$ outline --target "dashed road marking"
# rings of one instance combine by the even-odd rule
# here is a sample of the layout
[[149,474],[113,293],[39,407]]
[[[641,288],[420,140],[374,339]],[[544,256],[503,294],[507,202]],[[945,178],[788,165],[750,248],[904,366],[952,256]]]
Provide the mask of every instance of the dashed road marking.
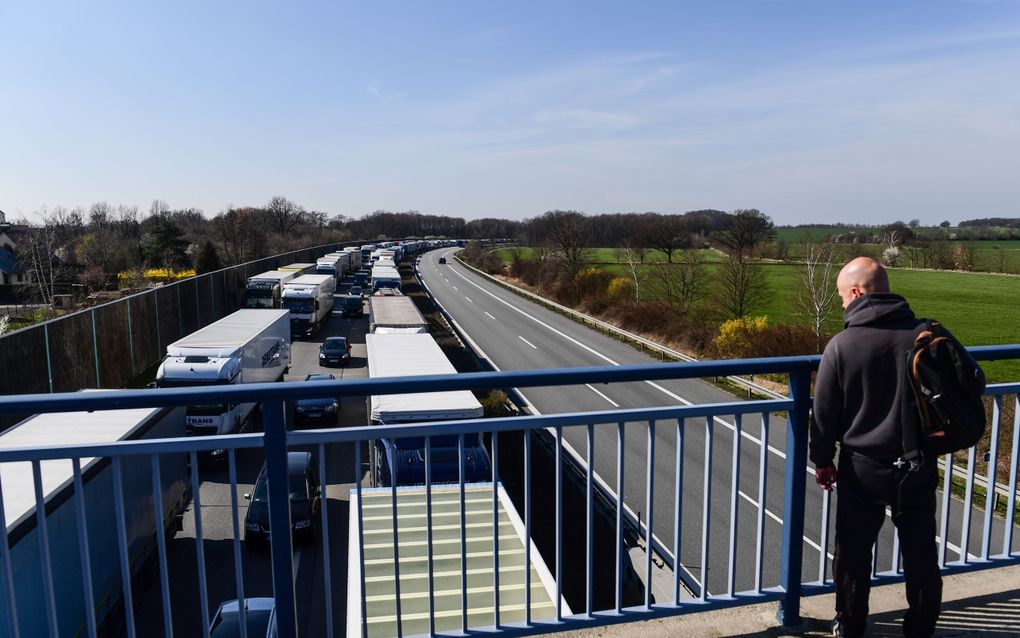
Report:
[[537,350],[537,347],[522,336],[519,335],[519,339],[520,339],[525,343],[533,348]]

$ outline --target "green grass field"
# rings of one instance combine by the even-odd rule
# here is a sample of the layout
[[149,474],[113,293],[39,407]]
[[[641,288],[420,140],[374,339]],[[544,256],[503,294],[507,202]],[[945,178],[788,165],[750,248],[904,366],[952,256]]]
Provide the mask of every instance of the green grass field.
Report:
[[[890,269],[890,281],[893,291],[907,298],[917,315],[940,320],[966,345],[986,345],[1020,343],[1020,277],[980,273]],[[796,298],[800,288],[798,267],[794,265],[769,264],[764,266],[768,291],[764,303],[755,314],[768,316],[772,323],[805,323],[805,318],[799,314]],[[1020,381],[1020,361],[987,362],[984,366],[990,379],[998,381]],[[629,276],[624,266],[612,264],[598,266],[618,276]],[[711,274],[717,266],[709,262],[705,269]],[[506,251],[500,251],[504,260],[510,260]],[[642,270],[647,273],[654,266],[646,266]],[[711,251],[703,251],[707,255],[718,255]],[[613,249],[600,249],[611,254]]]

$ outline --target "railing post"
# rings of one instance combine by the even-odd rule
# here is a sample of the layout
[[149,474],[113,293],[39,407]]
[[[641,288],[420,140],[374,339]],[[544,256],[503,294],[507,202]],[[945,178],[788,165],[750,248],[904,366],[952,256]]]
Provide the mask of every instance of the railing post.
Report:
[[783,626],[792,626],[800,623],[800,604],[802,573],[804,517],[805,513],[805,468],[807,461],[808,422],[810,406],[810,368],[803,367],[790,372],[790,397],[795,404],[787,420],[786,449],[786,461],[784,473],[784,500],[781,555],[780,584],[785,591],[785,596],[780,602],[777,617]]
[[268,483],[271,542],[271,557],[278,632],[281,638],[297,638],[296,611],[289,497],[287,446],[283,401],[271,400],[263,403],[264,443]]

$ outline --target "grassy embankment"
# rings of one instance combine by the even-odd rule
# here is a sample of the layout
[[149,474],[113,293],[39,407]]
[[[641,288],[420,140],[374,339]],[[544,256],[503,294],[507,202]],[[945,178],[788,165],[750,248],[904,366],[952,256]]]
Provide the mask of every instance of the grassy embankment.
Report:
[[[1020,342],[1020,278],[994,274],[890,269],[890,279],[893,290],[907,298],[918,315],[939,319],[966,345],[990,345]],[[796,265],[768,264],[765,268],[768,292],[762,306],[754,315],[765,315],[774,323],[803,323],[796,302],[799,285],[799,270]],[[991,381],[1020,381],[1020,361],[1002,361],[983,364]],[[629,276],[625,266],[616,264],[613,249],[596,249],[594,261],[600,263],[599,267],[620,276]],[[711,275],[719,259],[718,252],[705,250],[703,254],[706,260],[706,269]],[[496,253],[509,262],[509,251],[501,250]],[[640,268],[645,275],[654,266],[646,265]],[[531,256],[531,252],[525,248],[525,256]],[[652,261],[651,252],[645,261]]]

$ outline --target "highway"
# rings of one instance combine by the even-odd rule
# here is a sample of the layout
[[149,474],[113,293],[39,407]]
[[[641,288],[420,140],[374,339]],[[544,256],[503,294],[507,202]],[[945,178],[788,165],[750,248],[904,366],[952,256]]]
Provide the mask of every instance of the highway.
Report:
[[[237,598],[233,541],[233,522],[229,475],[226,466],[220,468],[200,468],[200,499],[208,603],[210,619],[220,602]],[[284,381],[301,381],[309,373],[328,372],[339,378],[368,377],[364,334],[368,328],[367,307],[364,317],[347,319],[341,317],[339,306],[342,294],[337,292],[334,312],[318,333],[309,339],[295,340],[292,345],[292,364]],[[342,636],[346,618],[347,543],[349,523],[349,489],[355,484],[354,449],[348,445],[327,446],[327,510],[330,535],[330,564],[335,635]],[[174,635],[202,636],[202,618],[200,614],[194,507],[193,502],[184,517],[184,527],[167,546]],[[326,636],[326,608],[321,530],[314,541],[303,545],[295,542],[295,580],[300,635]],[[244,596],[272,596],[273,587],[268,547],[248,547],[241,541]],[[140,597],[136,596],[135,620],[138,636],[163,636],[163,613],[159,579],[149,578]],[[264,458],[261,450],[245,450],[237,455],[237,496],[241,535],[248,503],[242,496],[251,492]],[[318,347],[327,336],[348,336],[352,344],[352,359],[348,366],[324,368],[318,364]],[[340,424],[359,425],[367,424],[366,403],[362,397],[342,399]],[[350,284],[349,277],[340,288],[344,292]],[[310,450],[318,462],[318,450]],[[364,448],[362,459],[369,459]]]
[[[506,370],[654,363],[655,359],[627,345],[503,289],[459,264],[452,256],[456,249],[444,249],[424,254],[418,269],[430,292],[497,369]],[[734,590],[741,591],[754,587],[756,570],[756,534],[759,512],[758,481],[761,451],[761,418],[752,415],[743,419],[740,439],[736,539],[730,542],[734,422],[730,416],[707,425],[713,430],[711,460],[708,565],[709,592],[716,595],[729,591],[730,551],[735,555]],[[527,388],[521,393],[540,414],[698,403],[732,402],[738,399],[709,383],[696,380],[550,388]],[[681,518],[681,562],[696,579],[701,580],[701,553],[706,432],[705,419],[685,424]],[[762,578],[763,586],[778,585],[781,541],[786,422],[771,414],[768,435]],[[676,423],[655,423],[654,504],[653,532],[667,548],[672,548],[675,494]],[[628,423],[625,428],[624,501],[642,520],[647,520],[645,491],[648,423]],[[803,577],[805,581],[818,579],[823,511],[822,494],[813,481],[813,470],[807,466]],[[594,472],[613,490],[616,485],[616,427],[605,423],[596,428]],[[879,540],[877,558],[879,570],[890,569],[893,547],[893,526],[887,523]],[[587,446],[585,427],[564,430],[564,441],[582,456]],[[962,520],[960,504],[950,507],[951,539],[958,538]],[[958,557],[959,548],[950,543],[949,561]],[[970,552],[978,553],[981,547],[971,535]],[[829,525],[831,535],[835,517],[834,498]],[[971,524],[979,530],[981,522],[976,511]],[[447,257],[447,264],[437,263],[440,256]],[[1001,524],[993,535],[1001,539]]]

